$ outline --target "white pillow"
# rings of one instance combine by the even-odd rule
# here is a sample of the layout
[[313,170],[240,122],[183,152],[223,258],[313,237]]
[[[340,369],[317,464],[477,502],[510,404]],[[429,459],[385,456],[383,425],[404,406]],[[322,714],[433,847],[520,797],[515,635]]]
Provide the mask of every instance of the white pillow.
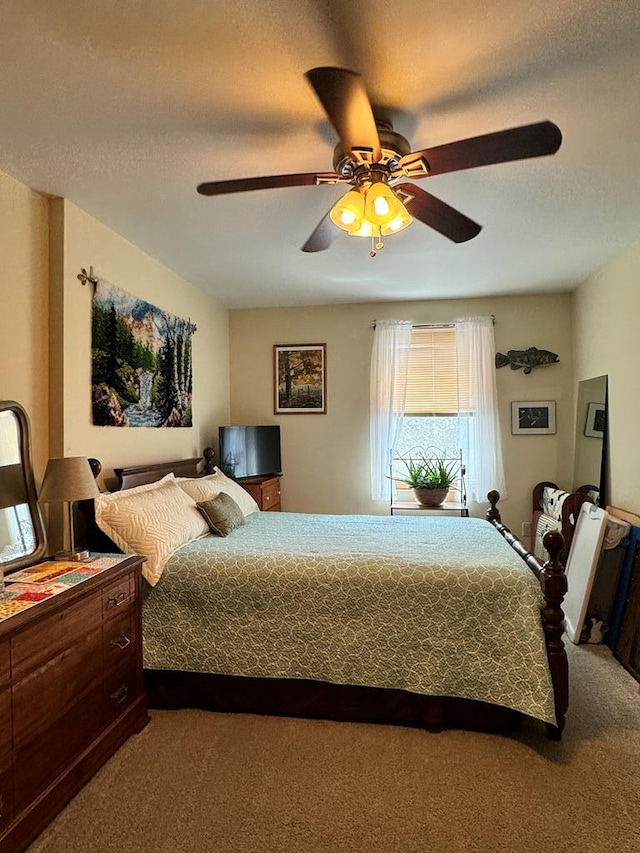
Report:
[[213,474],[198,478],[176,478],[177,483],[196,503],[212,499],[222,492],[228,494],[240,507],[245,517],[254,512],[259,511],[258,505],[251,495],[238,483],[230,479],[215,466]]
[[132,553],[147,557],[142,569],[143,575],[152,587],[157,583],[169,558],[180,546],[210,533],[207,523],[198,510],[194,502],[177,484],[172,474],[155,483],[110,494],[101,494],[95,500],[95,515],[98,526],[126,553]]

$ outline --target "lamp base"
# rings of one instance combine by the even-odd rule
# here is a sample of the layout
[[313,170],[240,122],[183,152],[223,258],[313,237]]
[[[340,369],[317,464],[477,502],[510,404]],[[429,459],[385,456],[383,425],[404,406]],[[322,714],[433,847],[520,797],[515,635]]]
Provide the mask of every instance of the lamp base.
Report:
[[90,560],[91,556],[89,550],[85,549],[80,550],[68,551],[59,551],[54,554],[54,559],[62,561],[85,562]]

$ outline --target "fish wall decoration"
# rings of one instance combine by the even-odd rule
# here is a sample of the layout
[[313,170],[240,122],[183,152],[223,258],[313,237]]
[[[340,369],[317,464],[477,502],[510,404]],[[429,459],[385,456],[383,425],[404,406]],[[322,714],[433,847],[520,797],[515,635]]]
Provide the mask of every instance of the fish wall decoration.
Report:
[[559,361],[558,355],[548,350],[541,350],[533,347],[523,350],[510,350],[505,354],[498,352],[495,357],[495,364],[496,368],[505,367],[508,363],[512,370],[523,369],[524,374],[530,374],[533,368],[560,362]]

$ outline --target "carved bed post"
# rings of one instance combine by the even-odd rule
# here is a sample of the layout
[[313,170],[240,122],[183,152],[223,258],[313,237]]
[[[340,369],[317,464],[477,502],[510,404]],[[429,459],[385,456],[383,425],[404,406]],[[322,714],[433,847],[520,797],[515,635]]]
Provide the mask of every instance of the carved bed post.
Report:
[[547,734],[550,739],[560,740],[565,723],[565,716],[568,705],[568,664],[562,636],[564,629],[564,614],[562,608],[562,602],[567,589],[567,581],[561,557],[564,547],[564,538],[559,531],[548,531],[543,538],[543,544],[549,554],[549,559],[542,565],[525,547],[511,531],[501,523],[501,517],[497,506],[500,496],[494,489],[486,495],[490,505],[485,517],[495,527],[535,574],[539,581],[545,602],[541,613],[541,617],[549,666],[554,692],[554,701],[556,716],[556,726],[547,723]]
[[210,474],[214,472],[215,464],[215,453],[214,449],[210,447],[206,447],[203,451],[203,455],[205,462],[204,470],[206,474]]
[[500,498],[499,491],[493,490],[488,493],[487,498],[490,504],[490,507],[486,514],[487,520],[493,523],[494,521],[500,523],[501,521],[501,514],[497,507],[497,504]]
[[545,635],[549,663],[554,689],[556,716],[556,726],[547,723],[547,734],[552,739],[559,740],[565,725],[565,716],[568,705],[568,663],[562,636],[564,629],[564,613],[562,609],[562,602],[567,590],[567,580],[560,557],[564,547],[563,536],[557,531],[549,531],[544,535],[543,544],[551,557],[543,565],[540,575],[540,581],[545,601],[545,605],[542,611],[543,628]]

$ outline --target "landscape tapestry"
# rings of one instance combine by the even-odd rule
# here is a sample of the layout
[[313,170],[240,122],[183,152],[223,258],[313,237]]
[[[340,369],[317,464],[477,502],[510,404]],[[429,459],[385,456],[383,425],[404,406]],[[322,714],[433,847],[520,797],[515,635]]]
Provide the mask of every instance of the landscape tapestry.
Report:
[[100,278],[96,283],[92,306],[92,413],[94,425],[126,427],[192,427],[192,339],[196,326],[124,291]]

